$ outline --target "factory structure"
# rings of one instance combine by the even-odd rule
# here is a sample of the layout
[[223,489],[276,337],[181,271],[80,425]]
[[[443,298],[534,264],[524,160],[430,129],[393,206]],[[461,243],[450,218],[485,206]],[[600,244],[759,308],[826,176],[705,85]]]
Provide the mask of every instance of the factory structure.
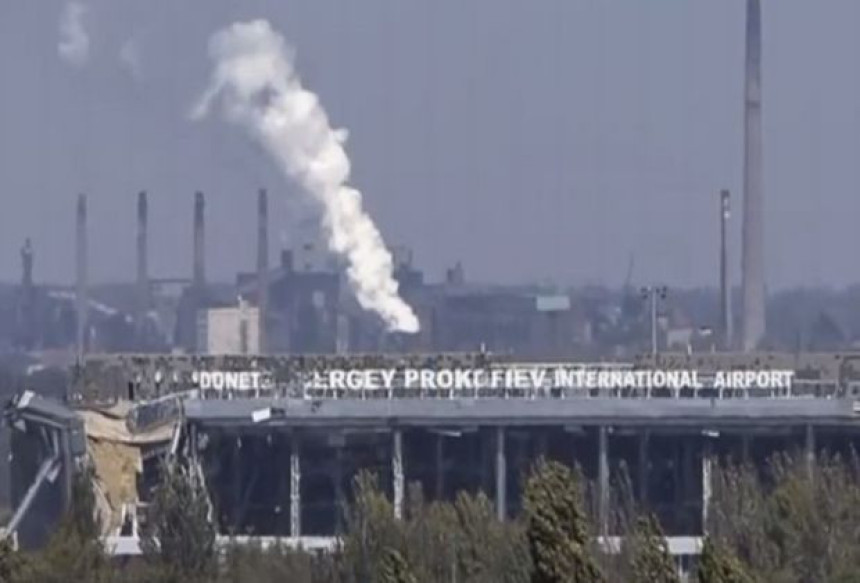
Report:
[[[16,306],[16,344],[28,351],[74,346],[63,403],[24,391],[6,405],[3,415],[12,434],[10,474],[14,515],[5,532],[26,548],[42,545],[70,497],[72,472],[86,460],[94,467],[97,502],[109,548],[118,555],[139,553],[139,529],[165,457],[180,459],[203,479],[219,536],[260,540],[279,538],[309,547],[331,545],[343,528],[343,504],[349,501],[352,481],[361,469],[375,472],[400,516],[410,484],[418,484],[429,500],[452,500],[458,491],[485,491],[503,520],[519,512],[522,478],[536,458],[546,456],[581,467],[589,483],[600,535],[609,541],[615,533],[611,512],[613,488],[628,478],[637,501],[657,512],[676,555],[695,555],[707,530],[715,464],[727,458],[761,463],[774,452],[799,450],[811,461],[820,451],[849,452],[860,443],[860,354],[853,352],[818,354],[761,351],[765,336],[765,301],[761,111],[761,11],[759,0],[747,0],[741,308],[739,322],[733,319],[728,191],[719,192],[719,315],[713,332],[674,328],[658,315],[652,289],[651,318],[640,317],[653,341],[646,356],[604,354],[592,360],[582,358],[612,314],[596,314],[566,291],[477,285],[469,282],[461,263],[448,270],[442,282],[427,282],[407,251],[395,252],[395,276],[402,296],[415,310],[422,325],[417,335],[392,334],[357,305],[342,274],[326,265],[312,246],[284,249],[270,261],[268,192],[257,192],[257,266],[228,284],[211,283],[206,276],[206,198],[200,191],[193,196],[192,270],[189,278],[157,279],[148,270],[148,193],[137,195],[136,280],[117,307],[96,296],[88,279],[87,198],[77,198],[76,283],[69,289],[39,287],[33,280],[34,255],[30,241],[22,249],[22,282]],[[528,388],[505,382],[490,388],[452,384],[409,389],[405,380],[408,371],[478,371],[507,380],[524,371],[568,371]],[[644,372],[694,374],[695,380],[674,386],[594,383],[583,379],[629,379]],[[319,384],[319,378],[344,378],[363,371],[391,371],[386,386]],[[721,374],[747,376],[765,381],[721,384]],[[564,385],[551,379],[580,379]]]
[[484,285],[468,283],[462,263],[448,270],[442,282],[428,282],[412,262],[411,252],[403,248],[394,250],[395,276],[402,297],[416,309],[423,327],[416,335],[388,334],[381,321],[358,306],[344,274],[328,260],[327,252],[309,243],[290,249],[282,249],[274,263],[269,260],[268,193],[262,189],[258,194],[257,254],[255,271],[238,273],[234,282],[210,282],[206,275],[206,197],[199,191],[193,196],[192,274],[187,278],[152,278],[148,268],[148,195],[142,191],[137,198],[136,279],[132,285],[92,286],[87,277],[87,198],[82,194],[77,201],[76,283],[70,288],[39,286],[32,279],[35,256],[29,240],[23,248],[21,285],[15,305],[14,348],[33,353],[70,347],[68,362],[79,360],[86,354],[126,352],[200,354],[312,353],[316,354],[382,351],[452,351],[484,349],[532,358],[569,356],[590,341],[589,324],[566,290]]
[[29,352],[68,350],[68,363],[81,359],[85,353],[120,352],[215,354],[220,352],[253,353],[344,353],[383,351],[468,351],[480,349],[525,358],[591,358],[615,352],[618,345],[628,345],[618,356],[628,358],[645,347],[629,341],[632,336],[652,337],[652,349],[733,350],[749,352],[772,345],[765,329],[764,205],[762,111],[761,0],[747,0],[744,110],[741,275],[737,323],[732,305],[731,246],[728,239],[730,192],[720,191],[719,317],[711,320],[704,335],[682,314],[658,314],[653,301],[651,321],[621,300],[620,314],[576,297],[569,290],[545,286],[496,286],[471,283],[461,262],[446,271],[441,281],[428,281],[406,248],[394,250],[395,277],[401,295],[415,310],[422,325],[418,335],[386,334],[382,323],[359,307],[339,266],[331,264],[326,251],[309,242],[281,250],[274,261],[270,260],[268,192],[258,191],[256,268],[226,283],[206,279],[206,196],[198,191],[193,198],[190,277],[155,278],[149,270],[149,200],[146,191],[137,196],[136,277],[133,284],[100,290],[88,280],[88,199],[79,194],[76,208],[75,283],[68,288],[40,286],[34,283],[34,249],[29,239],[22,250],[22,271],[9,348]]

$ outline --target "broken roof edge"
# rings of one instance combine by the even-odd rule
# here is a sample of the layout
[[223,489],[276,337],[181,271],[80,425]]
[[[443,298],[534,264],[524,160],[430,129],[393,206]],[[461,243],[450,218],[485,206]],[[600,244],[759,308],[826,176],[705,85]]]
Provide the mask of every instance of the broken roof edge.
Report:
[[26,390],[12,397],[4,409],[4,417],[8,419],[20,416],[26,418],[50,423],[55,425],[70,426],[83,422],[74,410],[63,403],[54,399],[43,397],[32,391]]

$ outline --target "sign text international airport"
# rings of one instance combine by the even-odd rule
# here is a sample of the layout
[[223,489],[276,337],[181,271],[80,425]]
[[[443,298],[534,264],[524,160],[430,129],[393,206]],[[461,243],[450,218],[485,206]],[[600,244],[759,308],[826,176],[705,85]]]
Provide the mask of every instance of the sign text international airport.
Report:
[[[310,390],[350,390],[359,391],[396,389],[415,390],[451,390],[455,391],[488,390],[583,389],[609,390],[620,389],[669,389],[673,390],[711,388],[720,389],[789,389],[794,377],[794,370],[721,370],[705,373],[696,370],[658,369],[639,370],[578,367],[517,366],[513,367],[485,369],[456,368],[354,369],[330,369],[303,374],[301,385]],[[280,383],[270,374],[258,371],[200,371],[195,374],[195,383],[202,389],[227,390],[253,390],[273,388]]]

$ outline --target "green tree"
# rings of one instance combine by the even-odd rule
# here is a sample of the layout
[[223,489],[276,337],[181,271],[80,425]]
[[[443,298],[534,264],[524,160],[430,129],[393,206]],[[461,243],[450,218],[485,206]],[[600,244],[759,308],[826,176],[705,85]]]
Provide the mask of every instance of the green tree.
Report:
[[758,470],[750,464],[739,464],[727,462],[720,465],[713,474],[713,497],[709,516],[708,533],[723,546],[731,550],[743,564],[748,565],[753,572],[772,573],[779,567],[772,539],[768,534],[767,518],[769,510],[768,493],[765,489]]
[[0,582],[5,583],[23,583],[32,579],[32,575],[28,570],[28,566],[22,554],[15,550],[10,539],[3,537],[0,541]]
[[722,547],[734,554],[750,575],[774,583],[792,583],[796,581],[831,581],[847,574],[860,572],[860,549],[856,544],[856,525],[860,523],[860,477],[856,458],[851,464],[839,458],[820,454],[813,464],[804,456],[777,454],[763,469],[729,464],[721,466],[715,474],[715,484],[709,532]]
[[394,549],[389,549],[386,553],[382,563],[380,583],[418,583],[418,579],[413,574],[409,565],[400,553]]
[[533,565],[532,582],[537,583],[593,583],[605,581],[604,575],[588,552],[589,531],[582,505],[582,499],[578,476],[567,467],[541,458],[537,463],[527,481],[524,494],[524,509],[527,538]]
[[822,455],[812,467],[803,456],[777,456],[769,466],[775,486],[768,497],[767,529],[778,559],[779,570],[785,573],[784,580],[798,579],[802,581],[830,581],[837,575],[860,572],[860,555],[856,543],[857,524],[860,524],[860,489],[855,472],[841,458]]
[[421,581],[455,581],[459,570],[458,559],[458,551],[461,547],[461,534],[456,513],[452,504],[438,502],[426,504],[420,485],[412,484],[408,487],[404,527],[410,561],[416,577]]
[[34,556],[31,562],[32,570],[30,576],[32,581],[43,583],[59,583],[69,581],[85,581],[89,583],[98,583],[112,581],[114,572],[100,539],[100,525],[96,516],[92,469],[88,467],[75,473],[73,477],[70,503],[56,531],[45,548]]
[[493,504],[482,492],[475,495],[460,491],[454,503],[442,502],[425,503],[419,484],[412,484],[408,489],[403,519],[399,524],[402,534],[399,552],[418,581],[486,583],[524,583],[530,580],[530,560],[522,523],[518,521],[501,522],[497,519]]
[[458,550],[460,571],[465,580],[477,583],[514,583],[528,580],[531,569],[531,564],[524,532],[520,524],[513,522],[506,523],[498,521],[494,506],[482,492],[474,496],[464,492],[458,495],[453,506],[457,516]]
[[679,575],[668,549],[665,536],[656,518],[652,513],[638,518],[634,531],[631,536],[631,563],[632,582],[637,583],[680,583]]
[[755,579],[749,575],[737,557],[722,546],[715,543],[708,537],[704,542],[698,565],[697,575],[699,583],[755,583]]
[[393,507],[379,488],[377,477],[369,472],[361,472],[356,477],[354,483],[354,502],[347,511],[347,532],[343,542],[343,566],[349,580],[360,581],[377,581],[381,575],[384,561],[390,550],[406,551],[402,523],[395,518]]
[[162,481],[155,491],[141,539],[142,550],[148,562],[159,570],[164,581],[209,581],[215,572],[216,562],[216,531],[210,516],[210,508],[202,478],[194,471],[174,461],[164,464]]

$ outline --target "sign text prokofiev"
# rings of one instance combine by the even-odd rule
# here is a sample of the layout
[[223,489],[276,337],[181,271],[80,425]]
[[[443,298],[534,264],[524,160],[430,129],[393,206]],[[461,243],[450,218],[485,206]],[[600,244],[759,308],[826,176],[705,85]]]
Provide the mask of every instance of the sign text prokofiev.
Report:
[[[695,370],[609,370],[597,368],[537,367],[483,368],[331,369],[309,372],[302,376],[301,385],[310,390],[352,390],[359,391],[392,389],[464,391],[486,389],[528,390],[553,388],[560,389],[670,389],[674,390],[710,388],[723,389],[787,389],[792,386],[794,370],[742,370],[714,371],[706,374]],[[262,371],[199,371],[194,374],[194,382],[201,389],[247,391],[270,389],[276,387],[277,381],[272,374]]]

